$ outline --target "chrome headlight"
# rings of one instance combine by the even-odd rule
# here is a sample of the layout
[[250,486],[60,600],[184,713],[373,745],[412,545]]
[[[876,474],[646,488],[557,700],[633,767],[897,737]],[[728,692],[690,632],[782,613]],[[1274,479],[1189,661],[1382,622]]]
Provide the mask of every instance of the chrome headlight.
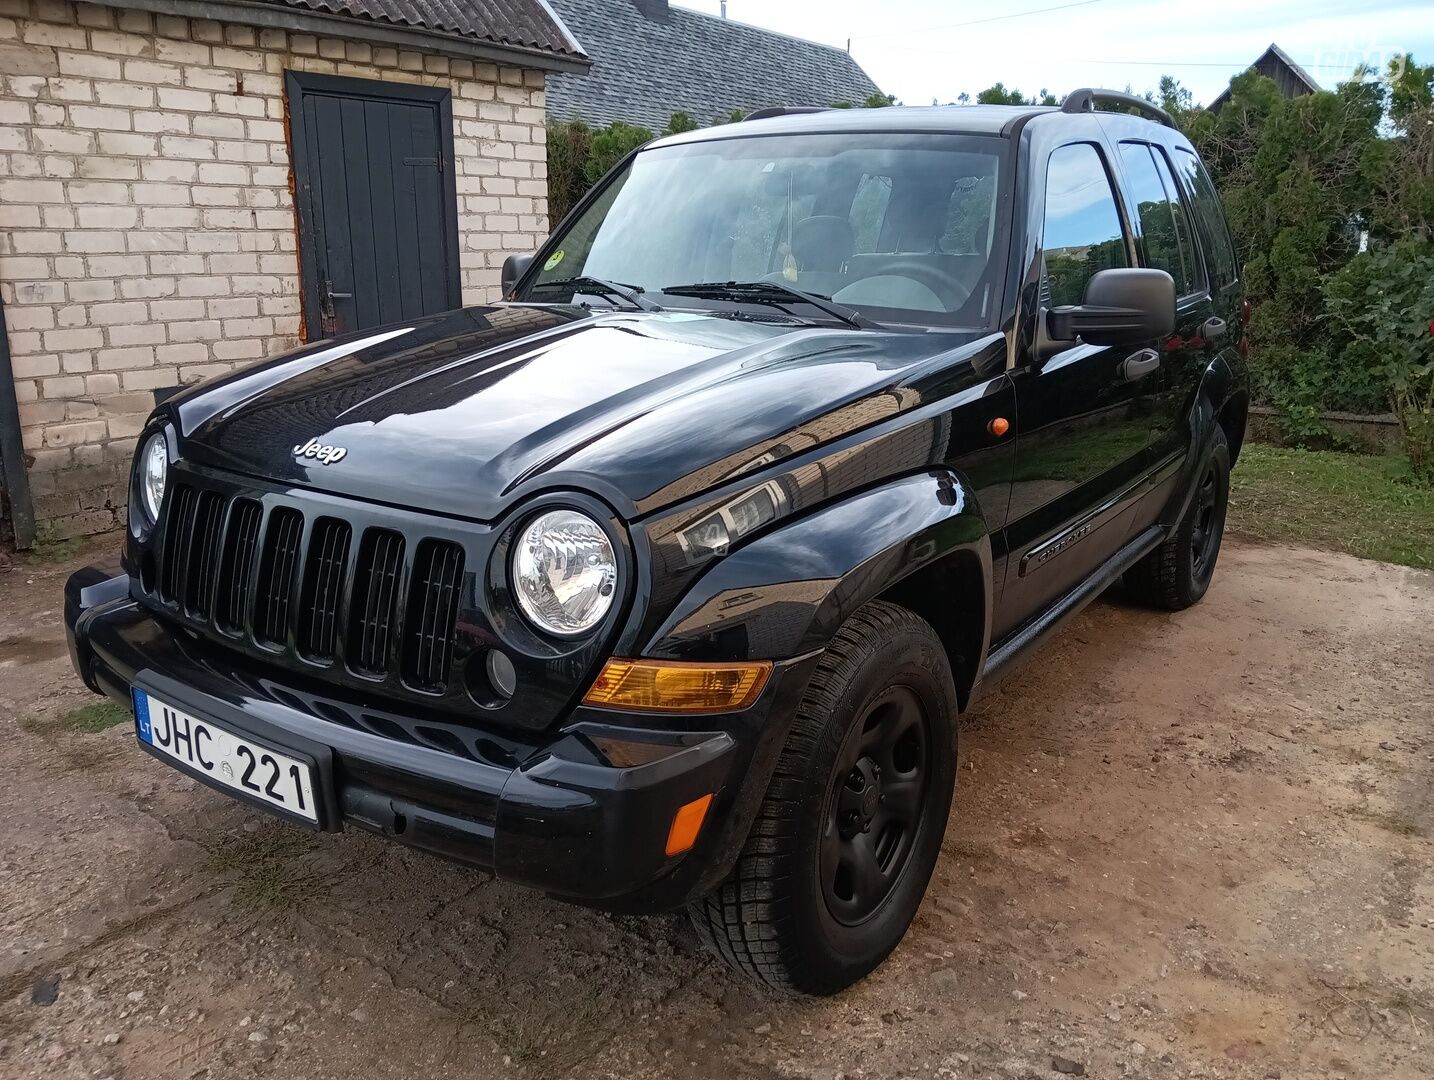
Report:
[[148,521],[153,524],[158,518],[166,487],[168,467],[168,450],[165,435],[161,432],[153,435],[145,442],[137,461],[137,486],[142,508]]
[[522,531],[511,558],[514,590],[523,613],[541,630],[560,637],[578,637],[594,628],[610,610],[616,591],[617,565],[612,543],[600,525],[586,515],[572,510],[554,510],[540,514]]

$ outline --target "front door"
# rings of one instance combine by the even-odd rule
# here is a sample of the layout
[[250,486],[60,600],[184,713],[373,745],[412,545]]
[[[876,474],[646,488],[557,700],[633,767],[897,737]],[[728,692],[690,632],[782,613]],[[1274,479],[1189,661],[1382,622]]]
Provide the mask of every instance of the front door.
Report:
[[[992,623],[996,638],[1005,637],[1078,585],[1119,548],[1128,535],[1134,501],[1147,468],[1156,364],[1142,361],[1142,350],[1076,343],[1050,355],[1024,357],[1012,373],[1018,422],[1013,482],[1006,532],[1008,559],[1002,602]],[[1082,303],[1087,282],[1097,271],[1130,266],[1130,246],[1102,148],[1084,141],[1056,148],[1048,160],[1042,244],[1044,308]]]
[[299,229],[303,303],[307,339],[316,340],[449,310],[461,305],[450,93],[444,89],[290,72],[287,76]]

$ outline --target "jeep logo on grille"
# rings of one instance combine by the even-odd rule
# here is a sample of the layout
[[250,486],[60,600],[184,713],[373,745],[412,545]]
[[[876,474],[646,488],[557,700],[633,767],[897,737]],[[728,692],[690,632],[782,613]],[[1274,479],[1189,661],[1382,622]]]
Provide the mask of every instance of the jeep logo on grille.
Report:
[[306,444],[294,446],[293,453],[298,458],[313,458],[326,465],[331,465],[343,459],[347,453],[346,448],[339,446],[324,445],[316,439],[310,439]]

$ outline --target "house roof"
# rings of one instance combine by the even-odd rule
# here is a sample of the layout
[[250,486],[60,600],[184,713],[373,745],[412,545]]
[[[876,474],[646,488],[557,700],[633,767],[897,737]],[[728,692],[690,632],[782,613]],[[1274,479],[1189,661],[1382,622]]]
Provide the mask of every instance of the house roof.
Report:
[[675,111],[686,111],[701,125],[725,119],[735,110],[748,111],[774,105],[828,105],[842,101],[859,104],[879,89],[847,52],[837,48],[669,5],[663,0],[548,0],[557,13],[578,38],[594,63],[586,76],[554,75],[547,80],[547,111],[558,120],[577,118],[599,126],[621,120],[660,131]]
[[124,0],[97,0],[102,3],[241,24],[360,39],[527,67],[581,72],[589,65],[582,47],[545,0]]
[[[1276,44],[1272,43],[1246,70],[1254,70],[1274,80],[1286,98],[1321,92],[1322,88],[1298,63]],[[1216,111],[1230,98],[1230,90],[1228,86],[1211,102],[1209,109]]]
[[265,0],[265,2],[320,11],[340,16],[372,20],[505,44],[580,56],[582,51],[541,0]]

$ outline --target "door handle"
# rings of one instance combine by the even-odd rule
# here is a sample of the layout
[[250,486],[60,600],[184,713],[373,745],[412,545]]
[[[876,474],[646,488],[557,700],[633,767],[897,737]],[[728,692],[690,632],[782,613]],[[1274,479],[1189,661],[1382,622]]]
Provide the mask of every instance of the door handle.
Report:
[[349,299],[354,295],[350,292],[337,292],[333,290],[332,283],[328,278],[320,279],[319,286],[320,294],[319,298],[321,331],[327,337],[337,332],[337,322],[334,304],[334,299]]
[[1159,352],[1154,349],[1144,349],[1126,358],[1122,363],[1120,369],[1121,374],[1125,381],[1136,381],[1156,370],[1160,366],[1161,360]]
[[1227,323],[1224,319],[1217,317],[1211,317],[1202,324],[1200,330],[1201,337],[1207,341],[1213,341],[1222,336],[1227,331]]

